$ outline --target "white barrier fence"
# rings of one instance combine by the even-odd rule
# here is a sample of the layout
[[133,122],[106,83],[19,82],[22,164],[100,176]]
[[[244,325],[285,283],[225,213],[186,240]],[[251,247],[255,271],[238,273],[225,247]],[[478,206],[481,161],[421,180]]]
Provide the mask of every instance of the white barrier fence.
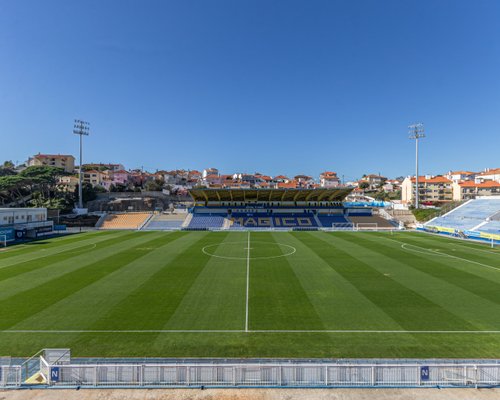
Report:
[[182,387],[356,387],[420,387],[445,386],[471,387],[500,385],[500,364],[370,364],[335,364],[331,363],[281,364],[262,363],[258,364],[96,364],[52,365],[49,369],[48,384],[55,387]]
[[0,388],[9,388],[13,387],[13,388],[21,386],[22,379],[21,366],[17,365],[15,366],[0,366]]

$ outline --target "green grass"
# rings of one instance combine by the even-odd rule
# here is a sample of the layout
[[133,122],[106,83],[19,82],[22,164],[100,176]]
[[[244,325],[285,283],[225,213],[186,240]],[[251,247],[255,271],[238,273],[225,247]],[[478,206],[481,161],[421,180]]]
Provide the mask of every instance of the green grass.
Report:
[[500,358],[500,251],[483,245],[417,233],[355,232],[213,232],[143,232],[109,231],[87,233],[11,247],[0,252],[0,355],[28,356],[45,347],[70,347],[75,356],[254,357],[416,357]]
[[441,213],[441,209],[435,208],[430,208],[426,209],[421,208],[417,209],[412,209],[412,212],[416,219],[416,220],[421,222],[423,221],[427,221],[437,216]]

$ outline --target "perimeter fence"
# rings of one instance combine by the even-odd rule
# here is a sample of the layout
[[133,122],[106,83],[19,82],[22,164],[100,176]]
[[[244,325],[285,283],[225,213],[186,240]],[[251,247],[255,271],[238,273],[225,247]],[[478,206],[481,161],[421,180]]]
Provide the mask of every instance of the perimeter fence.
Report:
[[20,365],[16,365],[12,366],[8,365],[0,365],[0,388],[16,388],[21,386],[22,382],[22,369]]
[[[429,361],[422,360],[413,362],[369,363],[354,362],[350,363],[318,362],[297,363],[292,361],[288,362],[261,362],[257,363],[245,362],[232,363],[223,361],[207,363],[122,363],[118,362],[55,364],[46,364],[42,371],[45,387],[64,388],[86,387],[90,388],[121,387],[170,387],[174,388],[205,387],[263,387],[282,388],[299,387],[316,388],[339,387],[397,387],[401,388],[430,387],[490,387],[500,385],[500,364],[493,362],[466,363]],[[21,369],[18,365],[1,368],[0,387],[17,387],[25,385],[21,382]]]

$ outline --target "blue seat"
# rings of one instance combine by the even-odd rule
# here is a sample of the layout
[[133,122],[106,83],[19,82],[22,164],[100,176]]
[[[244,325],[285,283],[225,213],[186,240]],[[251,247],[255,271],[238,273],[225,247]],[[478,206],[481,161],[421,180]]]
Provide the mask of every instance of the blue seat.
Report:
[[190,229],[201,229],[199,230],[214,228],[220,228],[223,226],[225,217],[224,215],[200,214],[194,214],[187,228]]
[[318,218],[323,227],[327,228],[331,228],[334,224],[346,224],[351,223],[342,215],[324,215],[318,214]]
[[453,210],[444,216],[439,217],[426,223],[425,225],[451,228],[462,230],[470,230],[497,213],[500,212],[500,198],[494,198],[490,199],[479,199],[473,200]]

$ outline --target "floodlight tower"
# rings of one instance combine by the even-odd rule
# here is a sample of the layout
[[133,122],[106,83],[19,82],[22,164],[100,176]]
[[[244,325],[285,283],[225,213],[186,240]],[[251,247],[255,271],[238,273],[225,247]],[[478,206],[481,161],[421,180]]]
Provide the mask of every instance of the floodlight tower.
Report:
[[79,166],[80,164],[79,171],[79,209],[83,209],[82,186],[82,140],[83,136],[88,136],[90,130],[89,123],[85,121],[76,119],[74,121],[74,126],[73,133],[79,135],[80,139],[79,140],[79,153],[80,151],[79,160]]
[[409,132],[409,138],[415,140],[416,146],[416,165],[415,188],[415,208],[419,209],[419,189],[418,185],[419,171],[419,158],[418,143],[419,139],[425,137],[424,131],[424,127],[422,123],[416,123],[408,126]]

